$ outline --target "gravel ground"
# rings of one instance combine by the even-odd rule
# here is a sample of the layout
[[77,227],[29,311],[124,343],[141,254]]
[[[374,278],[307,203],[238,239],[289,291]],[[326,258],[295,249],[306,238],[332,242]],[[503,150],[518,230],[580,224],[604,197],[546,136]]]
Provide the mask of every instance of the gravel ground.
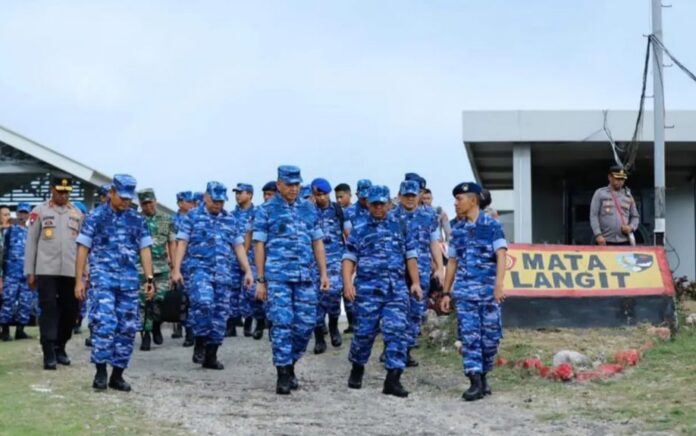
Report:
[[[466,385],[462,374],[445,376],[424,366],[408,370],[402,379],[405,387],[412,392],[406,400],[381,394],[384,371],[374,355],[366,371],[363,390],[349,390],[346,385],[350,365],[346,358],[349,340],[344,334],[344,345],[318,356],[312,354],[313,340],[307,353],[295,368],[302,387],[289,396],[275,395],[275,370],[271,362],[270,344],[265,336],[261,341],[240,337],[226,339],[218,354],[225,367],[223,371],[205,370],[191,362],[192,348],[181,348],[182,339],[170,340],[170,330],[165,330],[165,343],[147,352],[135,351],[125,378],[133,385],[133,392],[126,394],[155,420],[169,422],[192,434],[230,435],[263,434],[314,435],[353,434],[376,435],[411,434],[417,435],[474,434],[616,434],[636,431],[623,426],[574,420],[567,422],[539,422],[529,410],[522,406],[524,398],[497,394],[475,403],[465,403],[459,398]],[[73,362],[91,374],[93,368],[87,364],[89,349],[83,346],[84,333],[68,344]]]

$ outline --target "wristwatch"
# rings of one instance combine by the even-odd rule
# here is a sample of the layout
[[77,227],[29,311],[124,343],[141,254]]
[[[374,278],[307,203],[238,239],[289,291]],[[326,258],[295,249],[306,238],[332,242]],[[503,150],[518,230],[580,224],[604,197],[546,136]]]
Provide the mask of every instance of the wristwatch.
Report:
[[148,284],[152,284],[154,281],[154,277],[152,276],[148,276],[146,279]]
[[266,277],[257,277],[256,279],[256,283],[263,284],[265,284],[267,282],[265,278]]

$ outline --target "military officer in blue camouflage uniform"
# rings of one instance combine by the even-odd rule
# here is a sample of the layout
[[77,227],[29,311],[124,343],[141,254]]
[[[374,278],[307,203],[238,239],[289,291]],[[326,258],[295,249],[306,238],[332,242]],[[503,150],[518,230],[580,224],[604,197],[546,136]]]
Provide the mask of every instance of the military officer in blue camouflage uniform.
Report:
[[[344,209],[345,219],[351,222],[351,227],[355,228],[358,221],[370,215],[368,207],[367,196],[369,189],[372,185],[371,181],[367,179],[362,179],[357,182],[357,187],[356,192],[358,200],[357,202]],[[344,331],[345,334],[353,333],[354,327],[354,308],[352,302],[344,298],[344,306],[348,322],[348,326]]]
[[285,165],[278,167],[277,194],[267,202],[257,208],[253,226],[253,236],[257,274],[257,298],[268,301],[267,315],[272,324],[271,336],[272,340],[273,361],[278,373],[276,393],[286,395],[298,387],[294,366],[304,353],[316,322],[317,295],[313,282],[312,257],[316,262],[320,277],[320,290],[327,291],[330,286],[327,274],[325,252],[323,241],[324,236],[320,227],[315,207],[311,202],[298,200],[298,195],[302,179],[299,167]]
[[[148,299],[153,299],[154,291],[153,271],[150,248],[152,240],[144,218],[129,206],[135,195],[136,181],[131,175],[120,174],[114,176],[109,201],[104,207],[97,208],[86,219],[76,240],[78,247],[76,262],[76,278],[83,277],[86,261],[89,254],[90,281],[93,307],[90,311],[90,323],[92,327],[92,345],[91,362],[95,364],[97,369],[93,384],[94,389],[102,390],[107,389],[107,363],[113,368],[108,384],[109,388],[128,392],[132,388],[123,378],[123,371],[128,365],[133,349],[135,334],[139,329],[139,275],[137,264],[139,255],[146,280],[145,293]],[[80,300],[85,300],[85,283],[78,279],[75,283],[75,296]]]
[[[400,377],[406,364],[407,346],[409,340],[407,315],[409,304],[409,292],[419,300],[422,296],[417,260],[417,241],[415,235],[406,222],[387,212],[387,204],[390,200],[387,187],[374,185],[369,190],[368,196],[370,216],[359,222],[349,235],[343,257],[343,270],[344,296],[351,301],[355,301],[356,319],[355,330],[350,349],[349,359],[353,364],[348,383],[349,388],[361,389],[364,367],[368,361],[380,324],[385,343],[385,366],[387,370],[383,393],[405,398],[408,394],[401,384]],[[406,271],[411,282],[409,287],[406,282]],[[357,274],[353,283],[351,279],[357,268]]]
[[193,206],[196,207],[200,206],[204,200],[204,193],[202,192],[194,192],[193,195]]
[[[251,227],[253,222],[255,207],[252,202],[254,191],[252,184],[238,183],[236,188],[234,189],[237,205],[233,213],[240,224],[240,230],[245,238],[245,245],[249,248],[247,252],[250,265],[252,269],[252,275],[256,274],[253,256],[253,250],[250,246]],[[265,318],[264,303],[255,297],[256,286],[245,287],[243,289],[240,282],[241,298],[240,305],[244,319],[244,336],[247,337],[253,336],[254,339],[259,340],[263,337],[263,331],[265,323]],[[256,323],[255,327],[252,333],[252,326],[254,319]]]
[[240,279],[235,273],[232,259],[236,258],[244,273],[244,285],[250,287],[254,281],[245,250],[243,237],[239,230],[239,225],[235,217],[224,209],[224,204],[227,199],[227,188],[221,182],[211,181],[207,185],[202,204],[187,214],[180,224],[177,235],[177,246],[171,279],[176,283],[184,281],[180,267],[184,258],[188,258],[188,288],[189,288],[191,324],[195,338],[193,361],[209,369],[223,370],[225,366],[217,360],[217,350],[223,341],[229,310],[230,294],[233,287],[238,285]]
[[[179,208],[177,212],[172,218],[175,235],[178,231],[178,226],[189,211],[195,207],[194,193],[191,191],[181,191],[176,194],[177,204]],[[183,323],[185,327],[186,331],[185,339],[183,343],[183,347],[189,347],[194,345],[194,338],[192,329],[188,320],[188,315]],[[171,337],[174,338],[182,338],[181,323],[175,323]],[[181,268],[183,276],[187,276],[188,270],[185,259]],[[170,245],[170,253],[175,253],[176,241]],[[189,306],[187,303],[187,307],[181,309],[188,311]],[[186,277],[184,277],[184,281],[186,281]]]
[[407,359],[407,367],[413,367],[418,366],[418,362],[411,356],[411,349],[417,345],[417,340],[420,334],[422,322],[426,312],[430,279],[434,263],[435,277],[441,284],[444,280],[444,272],[439,245],[441,239],[438,225],[437,216],[419,205],[419,198],[420,186],[415,180],[406,180],[401,183],[399,194],[400,204],[391,211],[398,219],[406,221],[413,230],[418,244],[418,267],[421,285],[423,289],[423,298],[419,300],[411,297],[409,312],[409,347]]
[[275,181],[268,181],[262,188],[263,197],[263,201],[264,203],[271,199],[277,192],[277,186]]
[[32,207],[27,203],[20,203],[17,208],[17,222],[8,228],[4,238],[4,254],[2,266],[4,281],[2,292],[2,305],[0,309],[0,324],[2,328],[0,339],[4,341],[11,340],[9,329],[9,324],[16,323],[15,339],[26,339],[31,338],[24,332],[24,328],[29,322],[36,294],[30,289],[23,271],[25,248],[28,233],[27,221]]
[[479,207],[481,188],[477,183],[459,183],[453,190],[457,215],[464,217],[453,226],[449,249],[449,257],[444,287],[445,296],[441,299],[441,307],[445,313],[451,309],[450,295],[454,298],[458,327],[458,337],[463,342],[462,350],[464,371],[471,384],[468,390],[462,396],[465,401],[478,400],[491,393],[486,376],[493,368],[498,347],[502,334],[502,327],[500,313],[500,304],[505,298],[503,285],[505,273],[507,243],[500,223],[481,211]]
[[345,219],[341,206],[337,203],[331,202],[330,195],[332,190],[329,182],[321,177],[312,181],[311,186],[318,214],[319,224],[324,235],[323,241],[326,254],[327,269],[330,282],[330,288],[328,292],[322,292],[317,288],[317,296],[318,300],[315,333],[315,343],[314,354],[322,354],[326,349],[326,343],[324,338],[325,318],[329,317],[329,330],[332,346],[338,347],[343,343],[338,326],[342,291],[343,287],[341,273],[341,264],[344,247],[344,238],[349,234],[351,227],[351,222]]

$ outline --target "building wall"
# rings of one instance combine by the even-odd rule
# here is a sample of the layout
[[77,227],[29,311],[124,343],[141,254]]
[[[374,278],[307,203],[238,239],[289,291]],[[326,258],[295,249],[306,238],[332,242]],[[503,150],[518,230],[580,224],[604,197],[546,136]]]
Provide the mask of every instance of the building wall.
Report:
[[532,234],[534,243],[565,244],[564,227],[563,193],[561,184],[551,178],[544,178],[533,176],[532,199],[532,219],[533,225]]
[[[672,269],[676,268],[675,276],[687,276],[693,281],[696,277],[696,210],[695,206],[696,192],[693,180],[675,188],[668,188],[666,198],[666,236],[669,243],[677,253],[668,252],[668,260]],[[666,246],[666,250],[670,250],[670,246]]]

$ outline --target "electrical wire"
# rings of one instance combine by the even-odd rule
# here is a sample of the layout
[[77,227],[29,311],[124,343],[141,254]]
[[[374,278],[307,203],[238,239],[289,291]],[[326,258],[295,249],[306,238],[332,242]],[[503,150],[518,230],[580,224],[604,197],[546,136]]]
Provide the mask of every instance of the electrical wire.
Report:
[[641,92],[639,103],[639,107],[633,134],[631,140],[626,148],[624,167],[628,170],[632,169],[635,164],[635,160],[637,156],[639,144],[639,135],[642,130],[642,126],[644,117],[644,107],[646,95],[647,80],[649,67],[652,35],[647,38],[646,51],[644,62],[643,74]]
[[664,45],[655,35],[651,35],[650,40],[656,45],[663,50],[663,51],[672,61],[676,65],[688,76],[694,81],[696,82],[696,75],[692,72],[677,59],[671,53]]

